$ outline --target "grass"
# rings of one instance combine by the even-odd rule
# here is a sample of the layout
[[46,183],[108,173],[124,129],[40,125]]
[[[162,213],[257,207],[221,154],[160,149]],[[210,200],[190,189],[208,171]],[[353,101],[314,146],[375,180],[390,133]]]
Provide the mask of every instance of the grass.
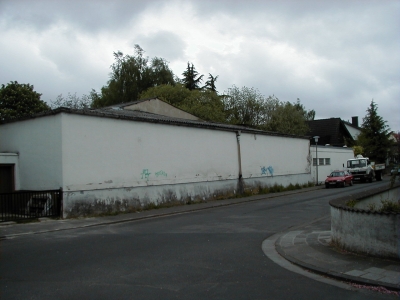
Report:
[[292,191],[315,186],[315,184],[311,182],[301,185],[298,184],[298,183],[294,185],[290,184],[286,187],[282,185],[275,184],[272,186],[264,186],[260,185],[257,187],[246,188],[243,194],[237,194],[226,198],[224,199],[235,198],[241,198],[256,195],[262,195],[272,193],[279,193],[287,191]]
[[376,211],[382,213],[400,213],[400,204],[387,200],[381,200],[381,206],[379,207],[374,203],[368,205],[368,209],[372,211]]
[[355,207],[356,203],[358,203],[358,201],[353,199],[350,200],[345,203],[346,205],[347,206],[353,208]]

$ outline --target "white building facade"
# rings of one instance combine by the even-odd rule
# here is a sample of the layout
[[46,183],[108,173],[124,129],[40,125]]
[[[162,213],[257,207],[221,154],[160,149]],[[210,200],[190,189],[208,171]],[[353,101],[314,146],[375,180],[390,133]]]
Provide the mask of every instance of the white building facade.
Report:
[[[325,180],[330,173],[335,170],[343,170],[347,169],[347,160],[354,158],[354,153],[352,148],[345,147],[321,146],[311,145],[310,150],[312,158],[312,174],[313,182],[324,183]],[[318,169],[318,179],[317,176],[317,167]]]
[[305,184],[312,181],[310,147],[308,138],[281,135],[235,126],[196,121],[152,117],[144,118],[121,116],[112,112],[105,114],[89,111],[72,111],[64,108],[38,117],[0,124],[0,152],[18,156],[18,162],[15,166],[18,176],[16,189],[29,190],[63,189],[63,217],[72,217],[86,215],[93,215],[106,211],[126,211],[135,206],[173,201],[209,200],[225,195],[232,195],[244,188],[263,187],[274,185]]

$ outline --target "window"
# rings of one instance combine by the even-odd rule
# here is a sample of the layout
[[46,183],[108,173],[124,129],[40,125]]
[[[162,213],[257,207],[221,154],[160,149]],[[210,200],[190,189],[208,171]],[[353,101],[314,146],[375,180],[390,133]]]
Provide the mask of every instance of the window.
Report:
[[315,158],[313,158],[313,166],[316,166],[317,162],[317,159]]
[[319,165],[324,165],[324,158],[319,158],[319,163],[318,161]]
[[325,165],[330,165],[330,158],[325,158]]

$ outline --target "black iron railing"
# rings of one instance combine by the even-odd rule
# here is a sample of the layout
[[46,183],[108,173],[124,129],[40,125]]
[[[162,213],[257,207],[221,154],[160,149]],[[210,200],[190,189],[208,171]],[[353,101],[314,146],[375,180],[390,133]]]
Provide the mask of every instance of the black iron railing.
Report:
[[35,191],[19,191],[11,193],[4,193],[0,194],[0,222],[13,221],[28,219],[33,219],[43,217],[60,217],[62,212],[62,189],[57,190]]

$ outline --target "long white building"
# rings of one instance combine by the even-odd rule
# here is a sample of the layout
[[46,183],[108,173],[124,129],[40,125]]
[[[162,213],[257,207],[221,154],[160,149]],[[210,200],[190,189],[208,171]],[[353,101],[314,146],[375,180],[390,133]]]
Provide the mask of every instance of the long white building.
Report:
[[275,185],[303,184],[314,181],[309,138],[278,134],[237,126],[207,122],[188,118],[175,108],[159,109],[159,99],[152,99],[160,114],[154,114],[143,102],[117,106],[99,110],[74,110],[62,108],[28,118],[0,123],[0,166],[10,171],[1,172],[2,181],[12,182],[12,190],[32,190],[63,189],[63,217],[69,217],[97,214],[106,211],[126,211],[136,206],[170,201],[209,200],[220,196],[238,193],[244,188]]

